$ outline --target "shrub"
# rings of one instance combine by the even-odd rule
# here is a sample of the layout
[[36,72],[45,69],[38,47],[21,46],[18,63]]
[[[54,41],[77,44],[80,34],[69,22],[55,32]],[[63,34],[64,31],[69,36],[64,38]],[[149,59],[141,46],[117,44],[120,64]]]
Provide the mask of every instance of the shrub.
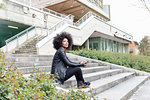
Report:
[[25,78],[23,76],[19,71],[18,73],[16,66],[15,68],[15,63],[11,62],[9,63],[7,59],[5,58],[5,54],[1,52],[0,53],[0,100],[90,100],[91,98],[92,97],[88,97],[84,92],[78,90],[77,92],[70,90],[69,92],[59,91],[56,89],[55,80],[55,79],[50,76],[52,75],[46,75],[46,73],[45,72],[41,73],[32,73],[29,79],[28,80]]
[[125,66],[131,68],[132,68],[143,71],[150,72],[150,57],[148,56],[134,55],[122,53],[116,53],[103,51],[89,50],[82,49],[78,51],[76,50],[77,51],[72,51],[71,53],[82,56],[87,57],[92,59],[96,59],[104,61],[111,63],[120,65]]
[[5,4],[4,3],[0,3],[0,8],[5,8]]

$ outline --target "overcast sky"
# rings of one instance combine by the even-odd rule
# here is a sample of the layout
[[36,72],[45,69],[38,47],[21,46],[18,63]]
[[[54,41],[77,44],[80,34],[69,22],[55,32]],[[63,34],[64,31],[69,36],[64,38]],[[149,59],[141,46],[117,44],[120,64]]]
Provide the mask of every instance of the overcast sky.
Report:
[[142,8],[141,4],[140,4],[139,0],[104,0],[104,4],[110,4],[111,8],[110,7],[111,13],[111,22],[116,25],[120,27],[125,30],[132,35],[133,35],[133,40],[139,42],[140,42],[141,39],[146,35],[150,36],[150,11],[149,13],[146,9]]

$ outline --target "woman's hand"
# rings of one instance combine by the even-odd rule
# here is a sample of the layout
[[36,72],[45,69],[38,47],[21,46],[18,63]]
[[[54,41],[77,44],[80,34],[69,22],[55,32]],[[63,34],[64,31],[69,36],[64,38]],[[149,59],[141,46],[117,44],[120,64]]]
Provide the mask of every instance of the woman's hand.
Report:
[[84,65],[85,68],[87,65],[87,61],[81,61],[83,62],[79,62]]

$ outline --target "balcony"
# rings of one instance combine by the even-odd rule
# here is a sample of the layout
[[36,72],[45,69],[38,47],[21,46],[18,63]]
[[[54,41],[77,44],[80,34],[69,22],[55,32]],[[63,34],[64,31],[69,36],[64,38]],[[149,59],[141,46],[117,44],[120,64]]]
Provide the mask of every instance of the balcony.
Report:
[[90,2],[96,6],[100,8],[103,8],[103,4],[102,0],[86,0]]
[[75,21],[76,21],[82,17],[84,15],[90,11],[91,11],[102,17],[107,20],[110,20],[110,7],[107,5],[103,6],[102,0],[63,0],[63,2],[55,3],[47,5],[46,8],[50,9],[55,11],[66,15],[71,14],[74,16]]

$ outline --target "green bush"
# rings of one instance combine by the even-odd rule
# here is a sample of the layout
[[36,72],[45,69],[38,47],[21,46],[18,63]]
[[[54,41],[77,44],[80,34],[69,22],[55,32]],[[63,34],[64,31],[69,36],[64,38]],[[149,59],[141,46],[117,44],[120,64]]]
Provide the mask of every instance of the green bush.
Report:
[[102,51],[92,50],[88,50],[82,49],[78,51],[72,51],[72,53],[78,55],[90,58],[92,59],[96,59],[104,61],[115,64],[125,66],[127,67],[132,68],[143,71],[150,72],[150,57],[148,56],[134,55],[122,53],[117,53]]
[[5,8],[5,7],[4,3],[0,3],[0,8]]
[[59,91],[56,89],[55,80],[55,79],[50,76],[52,75],[47,75],[43,72],[44,73],[33,73],[28,80],[24,78],[22,74],[19,71],[18,73],[16,66],[15,68],[15,63],[8,63],[8,61],[5,57],[4,53],[0,52],[0,100],[90,100],[91,98],[92,97],[88,97],[84,92],[78,90],[77,92],[70,90],[70,92]]

